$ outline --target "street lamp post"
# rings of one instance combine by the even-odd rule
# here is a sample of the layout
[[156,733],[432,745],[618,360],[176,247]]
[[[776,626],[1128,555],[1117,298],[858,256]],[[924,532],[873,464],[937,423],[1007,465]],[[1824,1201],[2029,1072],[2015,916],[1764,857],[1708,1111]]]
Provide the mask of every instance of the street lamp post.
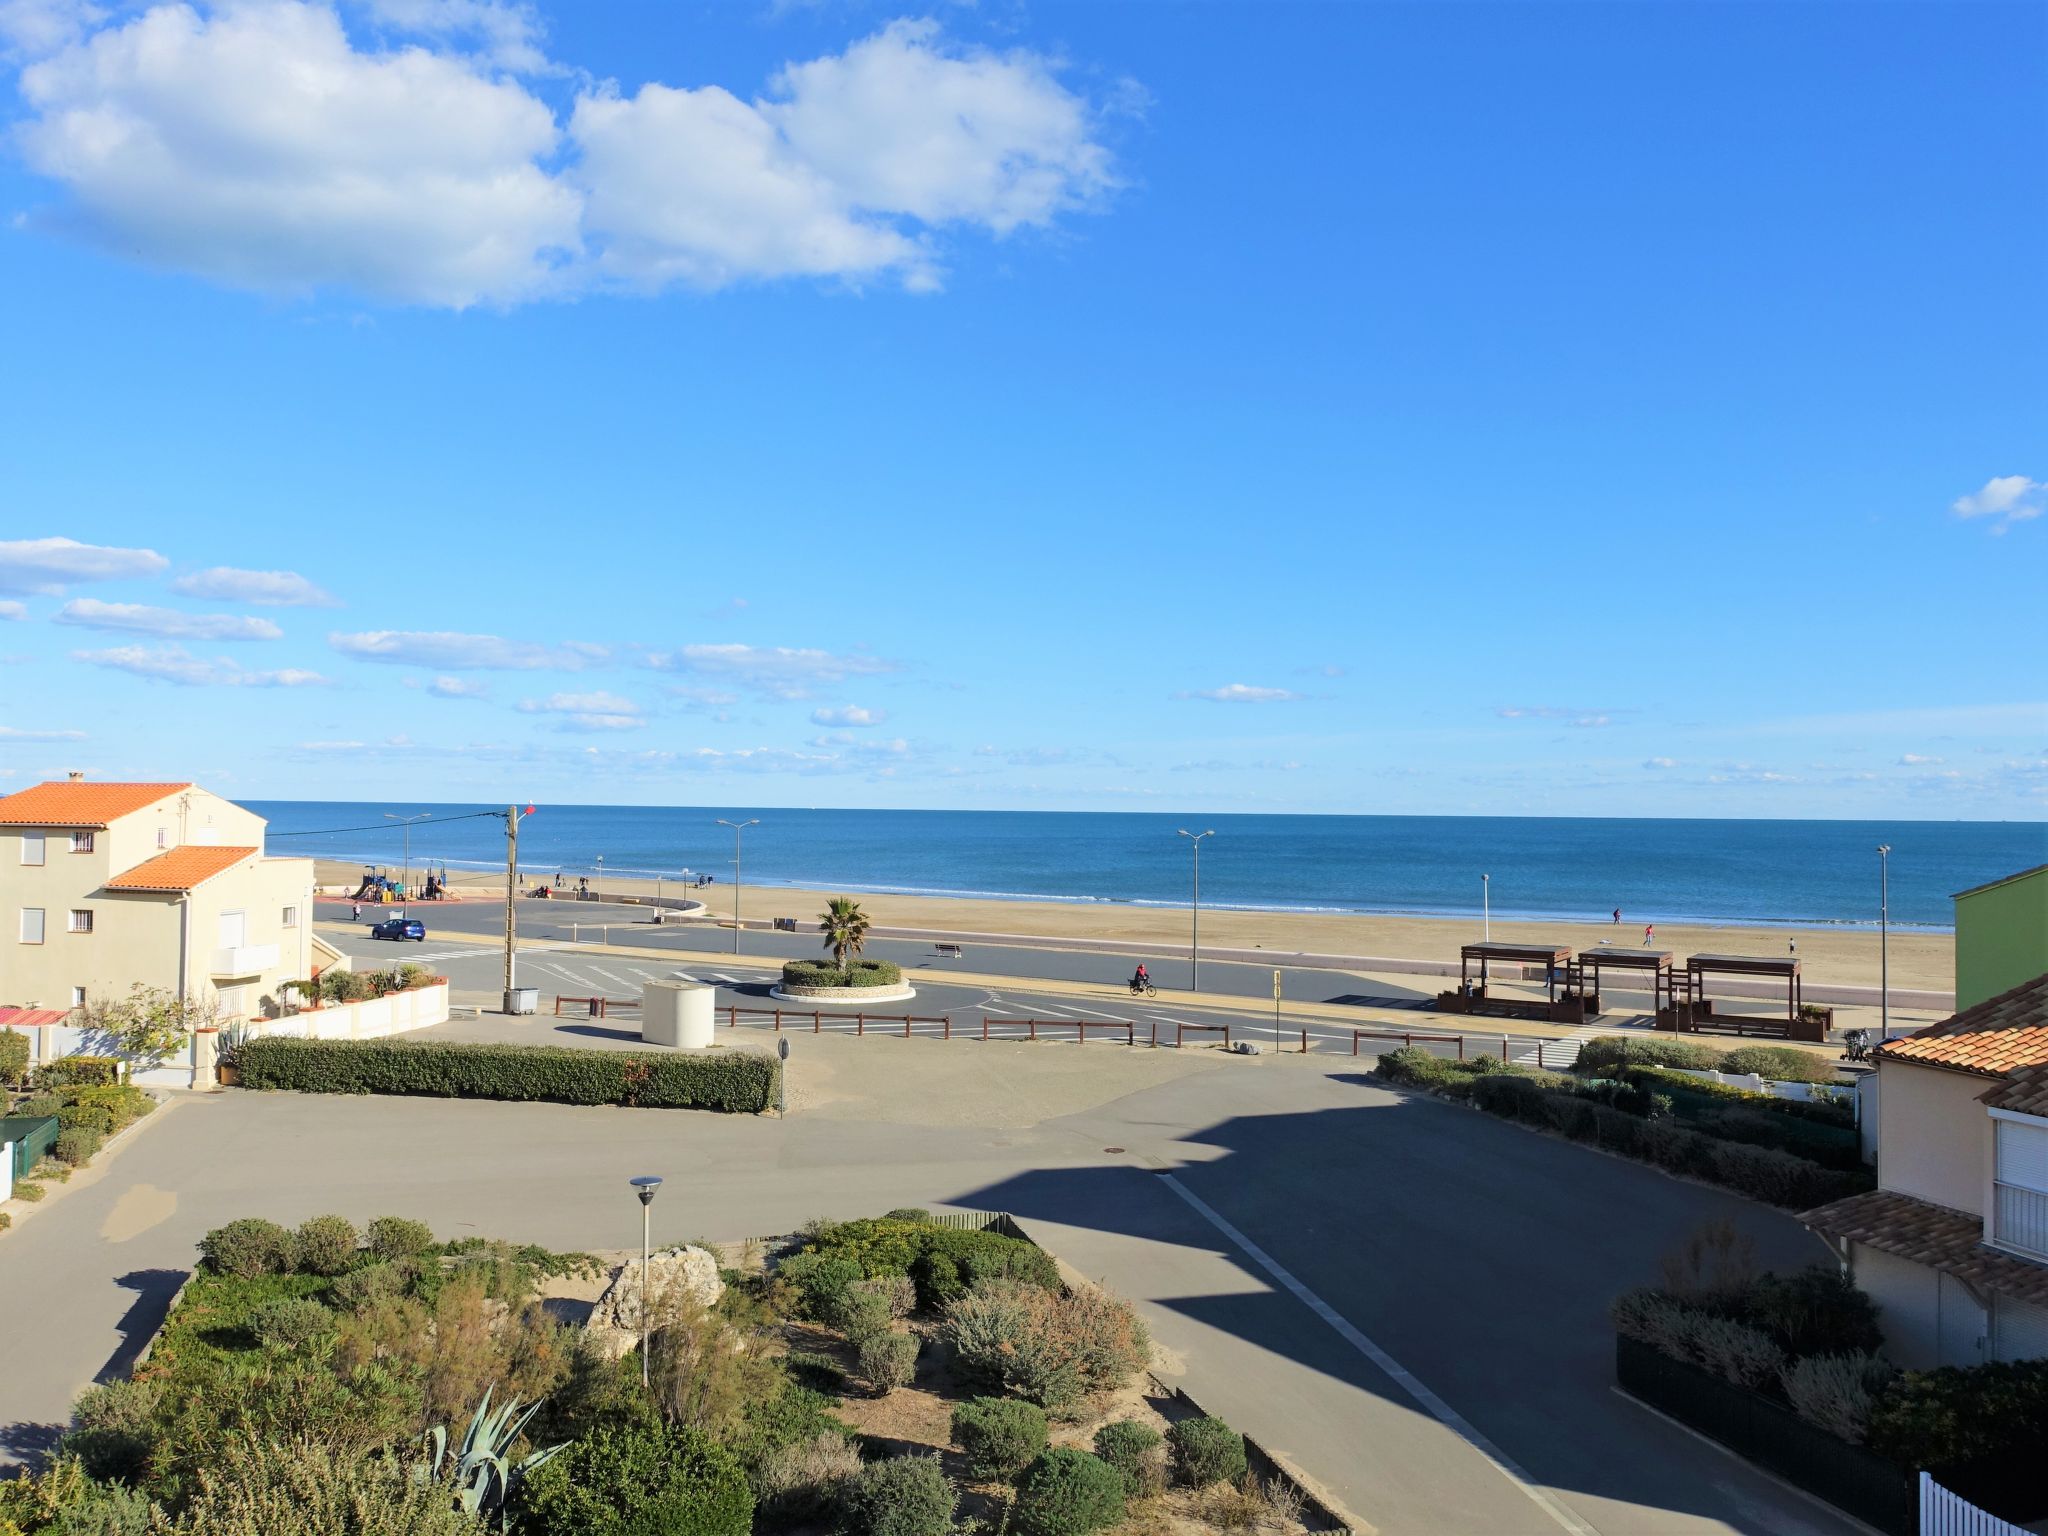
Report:
[[604,856],[600,854],[595,857],[596,873],[596,899],[601,905],[602,901],[602,876],[604,860]]
[[1190,839],[1193,847],[1193,899],[1191,917],[1191,991],[1199,991],[1199,857],[1200,843],[1203,839],[1214,835],[1213,828],[1197,834],[1181,829],[1178,834]]
[[1483,929],[1482,937],[1484,941],[1490,941],[1490,874],[1482,873]]
[[636,1176],[629,1181],[643,1208],[643,1252],[642,1285],[639,1307],[643,1388],[648,1388],[650,1383],[649,1360],[649,1321],[651,1305],[650,1282],[651,1258],[651,1204],[663,1181],[660,1176]]
[[722,818],[717,820],[718,825],[731,827],[735,833],[734,882],[734,929],[733,952],[736,956],[740,951],[741,919],[740,909],[741,901],[741,834],[745,828],[759,824],[759,817],[742,822],[730,821]]
[[385,818],[400,821],[404,830],[404,888],[407,893],[407,900],[411,900],[411,890],[409,840],[411,824],[419,820],[431,818],[432,813],[418,813],[409,817],[402,817],[392,813],[384,813]]
[[1881,1041],[1889,1040],[1888,981],[1888,856],[1891,850],[1890,845],[1879,845],[1877,851],[1880,857],[1881,1005]]

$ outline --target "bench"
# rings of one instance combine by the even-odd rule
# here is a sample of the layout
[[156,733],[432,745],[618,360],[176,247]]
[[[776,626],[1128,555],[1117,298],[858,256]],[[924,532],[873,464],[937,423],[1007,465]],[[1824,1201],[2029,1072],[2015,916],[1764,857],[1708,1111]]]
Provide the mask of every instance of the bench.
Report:
[[962,944],[952,942],[935,942],[934,947],[935,954],[942,958],[950,958],[957,959],[965,957]]

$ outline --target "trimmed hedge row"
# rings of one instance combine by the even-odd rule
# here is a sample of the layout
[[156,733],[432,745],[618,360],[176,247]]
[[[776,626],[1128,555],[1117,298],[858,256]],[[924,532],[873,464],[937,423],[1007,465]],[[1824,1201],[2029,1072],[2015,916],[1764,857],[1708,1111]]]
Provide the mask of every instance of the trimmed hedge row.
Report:
[[764,1111],[774,1100],[780,1062],[763,1054],[738,1051],[682,1057],[544,1046],[399,1041],[327,1041],[275,1037],[250,1041],[237,1056],[243,1087],[323,1093],[412,1095],[647,1107],[702,1108],[745,1113]]
[[781,979],[783,986],[856,988],[894,986],[902,981],[901,968],[896,963],[874,960],[859,960],[844,971],[827,961],[794,960],[782,963]]

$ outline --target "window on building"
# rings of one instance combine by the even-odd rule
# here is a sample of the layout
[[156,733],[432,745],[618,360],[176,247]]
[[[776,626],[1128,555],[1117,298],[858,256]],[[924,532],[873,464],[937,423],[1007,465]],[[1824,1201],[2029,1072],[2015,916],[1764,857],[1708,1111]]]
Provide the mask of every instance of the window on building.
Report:
[[20,942],[27,944],[40,944],[44,942],[45,934],[45,909],[31,908],[22,908],[20,912]]
[[161,825],[156,832],[156,846],[160,849],[167,849],[169,845],[169,829]]
[[75,831],[70,834],[70,852],[75,853],[93,853],[95,845],[95,832],[89,831]]
[[21,847],[20,860],[21,864],[39,866],[45,864],[45,834],[39,831],[29,831],[21,833]]
[[283,907],[281,925],[284,929],[295,929],[299,923],[299,908],[294,905]]
[[70,989],[71,1001],[70,1006],[74,1009],[86,1007],[86,988],[82,986],[75,986]]
[[1995,1122],[1995,1161],[1993,1235],[1997,1242],[2036,1256],[2048,1257],[2048,1121],[1999,1117]]
[[89,909],[72,909],[68,916],[68,932],[76,934],[89,934],[93,932],[94,912]]

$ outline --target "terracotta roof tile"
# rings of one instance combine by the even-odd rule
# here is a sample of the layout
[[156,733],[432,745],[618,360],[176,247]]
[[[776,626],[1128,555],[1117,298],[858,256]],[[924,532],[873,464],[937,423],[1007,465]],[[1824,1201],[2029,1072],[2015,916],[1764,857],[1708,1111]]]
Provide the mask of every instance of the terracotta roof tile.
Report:
[[123,783],[80,781],[55,781],[36,785],[0,799],[0,825],[104,827],[117,818],[145,808],[173,794],[193,787],[190,783]]
[[1996,1076],[2048,1062],[2048,973],[1916,1033],[1881,1045],[1875,1054],[1881,1059],[1893,1059]]
[[67,1011],[52,1009],[31,1009],[15,1007],[0,1007],[0,1029],[36,1028],[60,1025],[66,1022],[70,1016]]
[[1980,1097],[1979,1101],[1990,1108],[2048,1117],[2048,1065],[2038,1065],[2016,1070],[2004,1081]]
[[261,850],[253,846],[235,847],[187,845],[156,856],[107,881],[104,889],[120,891],[180,891],[192,889],[248,858],[257,856]]
[[1988,1246],[1982,1240],[1983,1218],[1893,1191],[1879,1190],[1853,1196],[1804,1213],[1799,1219],[1816,1232],[1866,1246],[1952,1275],[1979,1288],[2035,1304],[2048,1304],[2048,1263],[2031,1261]]

